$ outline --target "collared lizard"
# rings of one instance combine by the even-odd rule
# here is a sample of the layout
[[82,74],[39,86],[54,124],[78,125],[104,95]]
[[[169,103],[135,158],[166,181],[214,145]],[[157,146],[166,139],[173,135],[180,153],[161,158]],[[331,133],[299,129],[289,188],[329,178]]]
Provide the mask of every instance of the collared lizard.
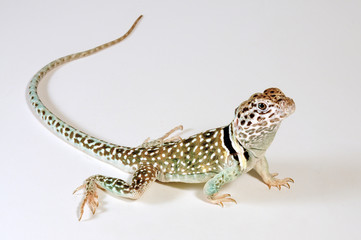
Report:
[[204,192],[209,202],[223,206],[223,202],[237,202],[228,194],[218,194],[223,185],[233,180],[240,175],[253,169],[258,173],[269,187],[274,186],[280,189],[281,185],[290,188],[289,182],[293,182],[292,178],[279,179],[269,172],[265,152],[273,140],[282,120],[294,112],[295,108],[294,101],[277,88],[270,88],[261,93],[254,94],[236,108],[234,118],[229,125],[209,130],[192,136],[186,139],[178,137],[168,138],[175,130],[181,130],[183,126],[179,126],[160,138],[152,141],[147,140],[141,145],[137,147],[126,147],[107,142],[91,136],[71,126],[52,113],[41,101],[37,92],[38,85],[45,75],[55,68],[68,62],[88,56],[111,46],[125,39],[133,30],[142,16],[140,16],[123,36],[115,40],[88,50],[68,55],[51,62],[38,71],[32,79],[29,85],[28,93],[30,104],[37,115],[51,130],[67,142],[94,157],[109,163],[120,169],[133,174],[133,178],[130,183],[118,178],[99,175],[88,177],[83,184],[75,190],[84,189],[84,198],[81,204],[79,221],[82,217],[86,203],[94,214],[98,205],[97,189],[101,189],[118,196],[133,199],[138,199],[151,183],[157,180],[163,182],[205,183]]

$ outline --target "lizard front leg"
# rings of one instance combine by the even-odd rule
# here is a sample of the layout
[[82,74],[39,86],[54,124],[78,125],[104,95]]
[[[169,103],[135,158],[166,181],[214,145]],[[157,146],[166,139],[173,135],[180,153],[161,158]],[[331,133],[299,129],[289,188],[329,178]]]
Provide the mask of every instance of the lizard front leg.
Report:
[[274,178],[279,174],[277,173],[273,173],[273,174],[269,172],[269,168],[268,163],[265,157],[263,157],[255,164],[254,169],[261,177],[270,190],[272,186],[275,187],[277,187],[280,191],[282,186],[289,188],[290,188],[289,182],[290,184],[290,182],[294,183],[294,180],[291,178],[286,178],[282,179]]
[[74,193],[81,189],[85,188],[84,198],[81,204],[80,209],[80,214],[79,221],[80,221],[84,212],[84,207],[87,203],[93,214],[95,214],[96,208],[99,206],[97,190],[101,189],[118,196],[131,199],[138,199],[143,193],[151,183],[155,181],[159,173],[158,169],[157,169],[150,165],[146,165],[140,167],[133,175],[132,180],[130,184],[121,179],[99,175],[92,176],[85,180],[85,183],[77,188]]
[[236,200],[232,199],[230,194],[223,194],[219,195],[218,193],[221,187],[225,184],[231,181],[232,181],[241,174],[241,169],[237,161],[233,161],[232,165],[224,169],[209,180],[207,182],[205,185],[203,190],[209,202],[216,204],[222,207],[224,202],[232,202],[237,203]]

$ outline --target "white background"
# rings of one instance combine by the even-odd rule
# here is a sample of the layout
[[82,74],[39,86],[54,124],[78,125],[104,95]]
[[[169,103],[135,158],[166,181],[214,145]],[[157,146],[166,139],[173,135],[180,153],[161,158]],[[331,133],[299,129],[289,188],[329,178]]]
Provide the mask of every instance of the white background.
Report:
[[[361,222],[361,153],[360,149],[361,31],[361,1],[335,1],[331,0],[297,1],[254,0],[250,1],[115,1],[1,1],[0,6],[0,55],[1,106],[0,215],[0,239],[267,239],[359,239]],[[222,189],[239,201],[237,205],[229,204],[223,209],[205,202],[202,193],[202,184],[166,184],[156,183],[137,201],[118,199],[102,193],[100,197],[101,206],[93,218],[87,207],[83,222],[77,219],[81,194],[73,196],[72,191],[90,175],[101,174],[129,179],[128,175],[110,166],[89,157],[58,139],[33,116],[26,102],[26,86],[34,73],[50,61],[67,54],[90,48],[116,38],[126,32],[140,13],[144,16],[134,33],[124,42],[98,54],[66,65],[56,70],[41,83],[39,91],[45,105],[70,124],[97,137],[123,145],[137,146],[148,136],[155,138],[179,124],[185,125],[184,137],[211,128],[226,125],[232,120],[234,109],[252,94],[270,87],[278,87],[295,100],[297,107],[295,114],[284,121],[273,144],[267,154],[272,172],[279,172],[281,177],[293,177],[295,181],[290,190],[269,189],[252,174],[246,174]]]

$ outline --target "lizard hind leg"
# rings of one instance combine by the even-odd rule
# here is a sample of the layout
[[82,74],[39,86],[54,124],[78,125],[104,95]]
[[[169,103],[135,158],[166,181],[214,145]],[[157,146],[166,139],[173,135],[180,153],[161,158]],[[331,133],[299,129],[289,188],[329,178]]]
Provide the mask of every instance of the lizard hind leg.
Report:
[[84,212],[85,205],[88,205],[92,213],[95,214],[96,209],[99,205],[97,190],[101,189],[116,196],[122,197],[130,199],[138,199],[144,192],[148,188],[150,184],[156,180],[159,173],[158,169],[150,165],[145,165],[138,168],[138,170],[134,173],[130,184],[121,179],[100,175],[96,175],[92,176],[85,180],[85,183],[77,188],[74,193],[81,189],[84,189],[84,197],[82,202],[80,206],[80,212],[79,221],[81,220]]
[[171,137],[169,137],[170,135],[179,130],[180,131],[184,130],[182,125],[180,125],[176,127],[172,129],[161,137],[157,139],[153,140],[150,140],[150,138],[147,138],[139,147],[143,148],[156,147],[161,147],[164,143],[169,142],[175,142],[180,141],[183,139],[178,135]]

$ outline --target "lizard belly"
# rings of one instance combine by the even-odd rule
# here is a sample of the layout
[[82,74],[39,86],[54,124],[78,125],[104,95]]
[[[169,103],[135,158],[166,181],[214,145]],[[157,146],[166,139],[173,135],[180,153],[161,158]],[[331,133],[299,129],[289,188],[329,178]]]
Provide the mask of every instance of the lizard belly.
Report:
[[214,173],[210,172],[210,173],[188,174],[184,175],[185,174],[172,174],[168,173],[164,174],[160,174],[160,175],[157,180],[163,182],[174,182],[193,183],[202,183],[206,182],[213,177],[216,173]]

